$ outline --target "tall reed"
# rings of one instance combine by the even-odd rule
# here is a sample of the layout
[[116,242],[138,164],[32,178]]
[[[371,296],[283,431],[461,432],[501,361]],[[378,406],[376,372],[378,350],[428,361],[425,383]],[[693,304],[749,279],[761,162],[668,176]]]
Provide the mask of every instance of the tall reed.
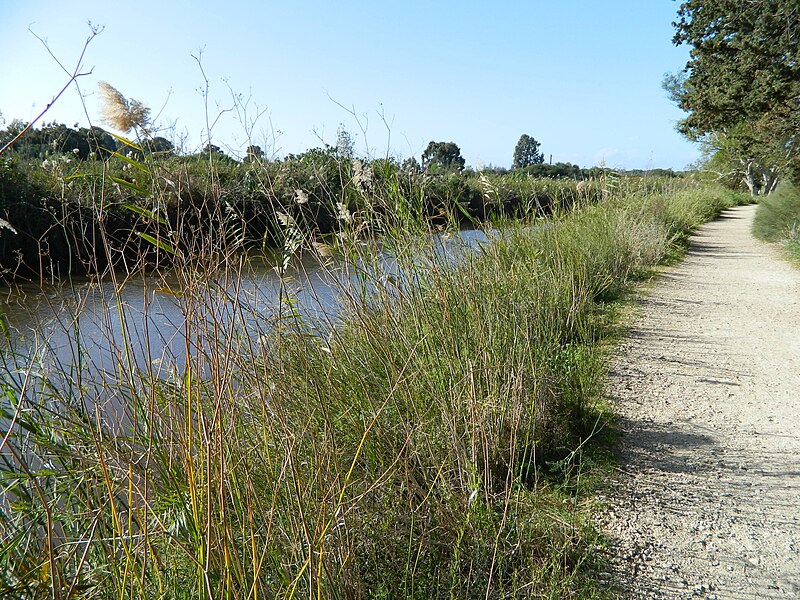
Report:
[[[591,503],[569,475],[609,416],[602,400],[604,305],[620,296],[633,278],[662,258],[676,239],[731,201],[716,190],[620,190],[627,182],[599,180],[600,199],[593,204],[576,197],[551,219],[528,218],[487,230],[488,241],[475,249],[456,248],[458,236],[442,237],[429,230],[419,198],[406,195],[396,173],[387,172],[379,189],[354,186],[336,209],[343,234],[321,247],[298,214],[281,213],[277,270],[284,283],[292,275],[292,256],[300,250],[335,255],[328,266],[342,303],[338,314],[317,320],[299,310],[289,285],[281,285],[279,309],[265,308],[245,283],[250,266],[236,242],[235,221],[220,202],[218,226],[192,240],[190,205],[178,221],[165,220],[155,207],[139,213],[153,228],[139,238],[171,255],[171,275],[145,285],[145,298],[166,297],[180,308],[182,353],[153,356],[134,336],[128,307],[108,296],[104,314],[120,326],[109,332],[110,364],[92,365],[75,334],[73,367],[59,369],[45,351],[4,356],[0,529],[0,593],[12,598],[159,598],[588,597],[597,593],[595,548],[602,542],[585,517]],[[159,183],[157,200],[168,200],[172,191]],[[159,181],[162,176],[149,165],[142,172]],[[365,231],[381,231],[381,239],[365,238]]]

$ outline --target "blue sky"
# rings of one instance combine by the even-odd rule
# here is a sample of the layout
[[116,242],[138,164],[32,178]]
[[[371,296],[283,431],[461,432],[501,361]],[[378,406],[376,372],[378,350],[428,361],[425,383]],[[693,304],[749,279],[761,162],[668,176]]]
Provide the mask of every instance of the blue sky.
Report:
[[[689,50],[671,45],[672,25],[679,3],[669,0],[437,2],[414,0],[394,3],[341,0],[337,2],[214,1],[0,0],[0,36],[8,53],[0,65],[0,110],[5,120],[33,118],[63,85],[66,76],[28,28],[47,40],[55,56],[72,69],[89,31],[87,20],[105,29],[88,47],[83,66],[93,72],[79,80],[84,99],[72,89],[49,111],[46,121],[101,125],[97,82],[103,80],[150,107],[175,140],[183,139],[190,150],[205,140],[207,122],[217,121],[211,132],[212,141],[235,154],[252,142],[279,156],[334,142],[340,123],[353,133],[359,154],[419,156],[429,141],[456,141],[469,165],[510,166],[515,144],[524,132],[540,141],[546,157],[590,167],[601,162],[620,168],[684,167],[698,157],[698,149],[675,133],[674,123],[683,116],[659,86],[665,72],[682,69]],[[201,91],[205,82],[195,58],[202,49],[202,65],[209,82],[208,112]],[[247,102],[246,116],[233,110],[232,91]]]

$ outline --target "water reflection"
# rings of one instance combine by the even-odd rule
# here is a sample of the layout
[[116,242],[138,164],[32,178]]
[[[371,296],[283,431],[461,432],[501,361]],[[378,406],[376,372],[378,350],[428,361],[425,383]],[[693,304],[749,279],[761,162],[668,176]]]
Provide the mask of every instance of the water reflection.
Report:
[[[64,284],[43,286],[21,285],[10,288],[0,307],[8,331],[1,350],[7,374],[33,365],[49,375],[53,372],[70,378],[76,375],[115,379],[118,373],[131,371],[130,367],[159,376],[182,368],[187,354],[203,353],[220,344],[214,335],[246,330],[248,342],[269,334],[297,315],[313,330],[328,327],[339,317],[343,291],[369,293],[369,285],[380,285],[380,277],[403,278],[390,254],[384,251],[376,253],[373,267],[355,266],[341,259],[323,264],[314,256],[294,257],[282,278],[277,273],[274,260],[267,257],[249,257],[240,271],[224,273],[199,285],[190,285],[174,276],[157,277],[135,276],[120,282],[76,278]],[[448,262],[488,239],[482,231],[471,230],[453,234],[434,235],[430,241],[430,257]],[[225,343],[242,343],[241,338],[232,338]]]

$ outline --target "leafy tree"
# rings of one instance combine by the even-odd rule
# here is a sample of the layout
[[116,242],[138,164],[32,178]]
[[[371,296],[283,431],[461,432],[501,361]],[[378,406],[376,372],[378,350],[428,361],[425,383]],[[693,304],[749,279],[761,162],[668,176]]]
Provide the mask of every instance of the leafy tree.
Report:
[[195,158],[220,162],[216,164],[223,164],[232,165],[238,162],[229,156],[218,146],[211,143],[207,143],[200,152],[194,154]]
[[780,107],[787,107],[797,113],[800,93],[800,14],[796,0],[689,0],[680,5],[673,42],[677,45],[686,44],[692,46],[692,55],[679,82],[677,98],[680,107],[690,113],[682,125],[683,130],[696,134],[708,133],[746,121],[754,121]]
[[754,124],[743,123],[705,135],[701,140],[704,152],[710,158],[705,166],[706,170],[713,170],[723,180],[731,178],[740,182],[752,195],[769,194],[775,189],[780,176],[789,172],[795,162],[796,151],[793,147],[794,143],[781,139],[769,122],[761,120]]
[[422,155],[422,167],[430,172],[439,172],[462,171],[465,165],[465,160],[461,155],[460,149],[454,142],[437,142],[431,141]]
[[559,162],[554,164],[537,163],[524,168],[521,172],[531,176],[538,177],[556,178],[583,179],[583,173],[579,166],[568,163],[563,163]]
[[509,173],[509,169],[505,167],[497,166],[493,165],[491,164],[484,165],[478,168],[478,171],[488,176],[489,175],[497,176],[504,175]]
[[401,170],[406,173],[418,174],[422,172],[422,168],[420,164],[415,157],[409,157],[404,160],[401,165]]
[[[44,124],[39,128],[29,130],[25,137],[16,144],[15,151],[24,158],[44,158],[56,154],[70,154],[82,159],[86,159],[93,147],[92,142],[92,132],[85,128],[77,129],[68,127],[63,124],[53,122]],[[28,125],[20,120],[13,120],[7,129],[0,133],[0,145],[12,139]]]
[[153,155],[158,155],[166,157],[174,154],[174,145],[167,139],[159,136],[143,140],[141,144],[144,150]]
[[675,44],[689,44],[692,48],[691,58],[682,73],[666,76],[663,87],[688,115],[677,127],[684,135],[722,153],[730,169],[738,171],[751,193],[770,192],[780,174],[794,168],[800,148],[796,133],[800,127],[800,14],[796,0],[688,0],[681,4],[676,23]]
[[255,160],[259,160],[264,157],[264,152],[260,146],[256,145],[251,145],[247,147],[246,152],[245,162],[249,162]]
[[116,139],[106,131],[100,127],[96,126],[92,126],[87,133],[87,137],[91,153],[94,153],[94,157],[104,159],[110,156],[110,153],[116,149],[118,144]]
[[541,144],[532,137],[527,134],[523,134],[520,138],[515,148],[512,167],[514,169],[528,167],[532,165],[541,164],[544,162],[544,155],[539,149]]

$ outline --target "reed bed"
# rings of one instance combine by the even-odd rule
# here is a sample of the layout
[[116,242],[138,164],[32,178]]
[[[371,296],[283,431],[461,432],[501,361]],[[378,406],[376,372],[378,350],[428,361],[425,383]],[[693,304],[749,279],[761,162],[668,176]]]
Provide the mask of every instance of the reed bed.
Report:
[[[394,179],[378,200],[340,207],[341,235],[322,246],[289,214],[282,222],[277,271],[288,278],[291,254],[304,249],[327,255],[342,305],[336,316],[315,320],[297,309],[296,299],[282,286],[279,310],[265,315],[241,284],[247,273],[247,257],[211,237],[187,250],[173,247],[171,279],[148,288],[147,294],[168,294],[181,308],[184,357],[146,355],[125,326],[126,307],[108,298],[107,311],[123,328],[107,342],[113,359],[100,370],[81,351],[81,339],[74,339],[75,365],[59,368],[44,351],[25,354],[6,353],[3,377],[0,521],[0,596],[26,598],[544,598],[601,597],[601,535],[589,524],[593,501],[582,482],[612,417],[602,397],[611,304],[700,224],[740,198],[724,191],[676,181],[654,188],[611,179],[593,183],[596,193],[584,199],[574,181],[569,202],[547,219],[534,216],[496,224],[481,247],[454,252],[431,231],[422,211]],[[363,231],[380,231],[382,238],[367,243]],[[229,227],[215,239],[230,240]]]

